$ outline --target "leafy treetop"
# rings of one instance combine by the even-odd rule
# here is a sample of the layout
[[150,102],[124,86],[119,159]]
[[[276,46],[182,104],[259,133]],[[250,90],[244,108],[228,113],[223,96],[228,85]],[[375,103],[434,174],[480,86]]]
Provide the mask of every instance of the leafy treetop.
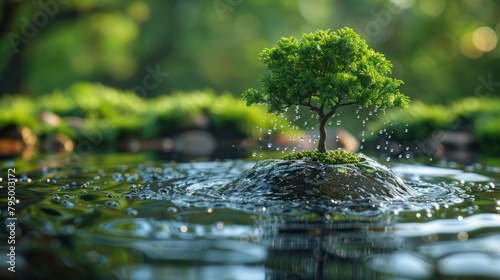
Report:
[[401,93],[398,88],[404,82],[388,77],[391,72],[392,64],[381,54],[368,47],[367,43],[352,28],[343,28],[333,32],[321,30],[308,34],[304,34],[300,40],[293,37],[288,38],[282,37],[274,47],[264,49],[260,54],[260,60],[270,72],[264,75],[262,80],[263,86],[262,90],[248,89],[242,94],[248,105],[255,104],[267,104],[269,113],[280,113],[290,106],[295,105],[303,105],[318,113],[320,122],[320,138],[318,144],[318,152],[326,152],[326,131],[325,126],[329,118],[333,116],[339,107],[350,105],[389,107],[398,107],[404,109],[409,106],[409,98]]

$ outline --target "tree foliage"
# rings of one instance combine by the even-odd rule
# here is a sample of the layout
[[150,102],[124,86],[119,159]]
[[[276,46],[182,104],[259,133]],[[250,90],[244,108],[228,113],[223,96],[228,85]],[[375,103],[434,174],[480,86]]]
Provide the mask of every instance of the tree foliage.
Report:
[[366,107],[373,105],[381,107],[398,107],[404,109],[409,106],[409,98],[403,94],[399,92],[399,87],[403,82],[388,76],[391,72],[392,64],[381,54],[370,48],[365,41],[352,28],[343,28],[333,32],[329,30],[318,30],[312,33],[304,34],[300,40],[294,37],[282,38],[274,47],[264,49],[260,54],[260,60],[269,71],[262,79],[263,85],[262,90],[249,89],[244,92],[243,97],[249,106],[254,103],[267,105],[269,113],[280,113],[290,106],[295,105],[303,105],[318,113],[320,121],[320,138],[317,149],[321,152],[326,152],[325,139],[326,135],[325,126],[327,120],[334,115],[340,106],[355,105]]

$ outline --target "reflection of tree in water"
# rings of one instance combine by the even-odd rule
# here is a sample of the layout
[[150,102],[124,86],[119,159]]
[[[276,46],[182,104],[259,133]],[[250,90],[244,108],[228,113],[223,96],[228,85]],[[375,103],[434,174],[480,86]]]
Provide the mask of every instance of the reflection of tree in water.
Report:
[[393,234],[393,224],[389,221],[372,221],[358,218],[327,222],[319,221],[297,221],[281,223],[265,222],[260,225],[262,233],[262,244],[269,250],[266,262],[267,276],[271,279],[365,279],[376,277],[390,276],[390,272],[382,272],[373,270],[366,261],[373,255],[389,253],[403,246],[401,240]]

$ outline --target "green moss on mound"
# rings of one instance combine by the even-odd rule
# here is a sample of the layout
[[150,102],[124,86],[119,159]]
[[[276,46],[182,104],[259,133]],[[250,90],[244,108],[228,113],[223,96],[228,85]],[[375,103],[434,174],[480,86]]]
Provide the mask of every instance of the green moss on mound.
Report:
[[332,150],[334,151],[329,151],[325,153],[321,153],[317,151],[304,151],[296,152],[286,155],[281,159],[288,160],[302,160],[319,162],[331,164],[352,164],[359,163],[365,159],[361,158],[355,153],[342,150]]

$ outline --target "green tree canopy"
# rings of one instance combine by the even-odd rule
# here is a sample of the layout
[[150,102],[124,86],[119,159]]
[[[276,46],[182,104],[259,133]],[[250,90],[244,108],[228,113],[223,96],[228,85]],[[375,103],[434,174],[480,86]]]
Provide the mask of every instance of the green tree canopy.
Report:
[[300,40],[293,37],[287,38],[283,37],[273,48],[266,48],[260,54],[260,59],[269,72],[261,80],[264,84],[262,90],[249,89],[244,92],[243,97],[249,106],[254,103],[267,105],[269,113],[280,113],[290,106],[295,105],[303,105],[318,113],[320,122],[320,138],[318,144],[318,151],[326,153],[326,124],[340,106],[355,105],[366,107],[373,105],[381,107],[398,107],[404,109],[408,107],[410,101],[408,97],[399,92],[399,86],[404,82],[387,76],[391,74],[392,64],[381,54],[370,48],[365,41],[352,28],[343,28],[333,32],[320,30],[315,32],[303,35]]

